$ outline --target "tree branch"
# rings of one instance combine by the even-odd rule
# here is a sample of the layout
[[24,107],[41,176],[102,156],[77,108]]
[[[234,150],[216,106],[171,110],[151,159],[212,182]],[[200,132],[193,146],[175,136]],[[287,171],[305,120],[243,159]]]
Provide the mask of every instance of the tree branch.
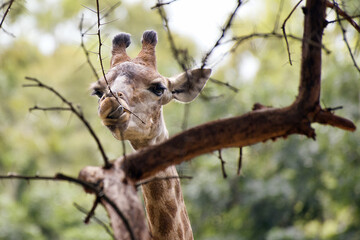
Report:
[[[120,162],[115,162],[111,169],[106,169],[99,167],[86,167],[80,171],[79,178],[83,181],[94,183],[101,183],[103,193],[107,196],[110,201],[103,201],[107,199],[101,199],[102,203],[106,209],[111,221],[111,225],[114,231],[114,235],[116,239],[121,240],[135,239],[142,240],[150,240],[150,234],[147,227],[143,208],[137,194],[134,182],[126,176],[124,172],[120,170],[119,166]],[[113,206],[121,206],[121,216]]]
[[[337,14],[341,16],[353,26],[356,31],[360,33],[360,27],[353,19],[353,17],[349,16],[346,12],[341,9],[335,1],[331,2],[327,0],[326,3],[326,5],[327,7],[335,10]],[[340,20],[339,17],[337,17],[338,21]]]
[[242,147],[239,147],[239,155],[238,162],[237,175],[240,176],[242,167],[242,155],[243,157]]
[[209,50],[203,58],[202,63],[201,69],[202,69],[206,66],[207,62],[208,59],[215,49],[220,45],[222,40],[225,36],[226,32],[230,29],[231,26],[235,16],[238,10],[242,4],[242,0],[238,0],[238,3],[234,10],[230,15],[224,27],[223,28],[219,38],[218,39],[215,43],[213,47]]
[[[284,38],[284,35],[279,33],[273,32],[270,32],[266,33],[252,33],[247,35],[241,36],[236,36],[225,42],[229,42],[231,41],[235,42],[234,46],[231,48],[230,52],[234,52],[239,46],[241,44],[245,41],[254,38],[267,38],[271,37],[280,38]],[[310,39],[304,39],[298,36],[297,36],[290,34],[286,34],[287,38],[290,38],[294,40],[301,41],[305,41],[309,44],[320,47],[324,50],[326,54],[330,54],[332,52],[322,44],[319,44],[315,42]]]
[[82,15],[79,26],[79,30],[81,35],[81,41],[80,45],[83,50],[84,53],[88,64],[94,75],[96,79],[99,79],[99,75],[98,75],[96,70],[90,59],[89,52],[86,47],[84,43],[84,38],[85,32],[83,32],[83,25],[84,15]]
[[[106,223],[105,223],[101,220],[95,216],[92,216],[92,217],[96,223],[97,223],[104,228],[107,233],[108,233],[110,237],[111,235],[111,238],[115,240],[115,238],[111,230],[107,225]],[[88,214],[89,211],[88,211],[84,208],[79,205],[80,204],[74,203],[74,207],[80,211],[81,212],[85,214]],[[86,219],[85,218],[84,223],[86,223]]]
[[222,152],[220,148],[218,151],[218,158],[220,159],[221,165],[222,174],[224,179],[227,178],[226,169],[225,171],[225,166],[226,162],[224,161],[222,157]]
[[161,3],[163,2],[158,1],[158,3],[154,6],[150,8],[153,9],[161,7],[165,5],[168,5],[172,3],[178,1],[176,0],[170,0],[172,1]]
[[[183,71],[185,72],[189,69],[191,64],[192,64],[193,60],[189,55],[187,49],[178,49],[176,45],[170,28],[166,14],[162,6],[158,6],[160,7],[157,7],[158,12],[163,22],[165,28],[172,53],[173,56],[176,61]],[[158,4],[162,5],[161,1],[158,0]]]
[[285,26],[287,21],[288,21],[295,10],[300,4],[303,0],[300,0],[291,11],[284,21],[281,28],[282,28],[283,34],[285,39],[288,55],[288,57],[290,65],[292,65],[291,55],[290,53],[289,44],[287,38]]
[[163,143],[129,155],[123,164],[123,168],[130,178],[136,181],[149,177],[166,168],[171,165],[179,164],[184,161],[188,161],[196,156],[224,148],[231,147],[242,147],[269,140],[270,139],[274,140],[280,137],[286,137],[291,134],[301,134],[309,137],[315,139],[315,132],[311,127],[311,123],[316,122],[320,122],[324,124],[330,124],[351,131],[356,129],[355,125],[350,121],[338,121],[339,118],[322,113],[319,103],[321,71],[321,48],[322,34],[324,26],[325,12],[325,2],[317,0],[308,0],[306,6],[305,22],[304,29],[301,74],[299,90],[299,94],[295,102],[288,107],[282,108],[271,108],[263,107],[251,112],[238,117],[220,120],[201,125],[183,132],[171,138]]
[[[360,72],[360,67],[358,66],[353,54],[350,46],[347,40],[346,33],[346,32],[340,20],[340,14],[347,16],[347,14],[339,8],[337,4],[336,4],[334,0],[333,1],[332,7],[336,9],[335,10],[337,17],[338,23],[341,29],[343,37],[343,41],[344,41],[347,48],[349,52],[351,58],[356,69]],[[327,4],[328,6],[331,5],[327,0]],[[358,26],[357,25],[356,22],[355,24],[357,27],[356,29],[356,26],[355,28],[357,31]],[[353,23],[352,25],[354,26]]]
[[0,7],[5,7],[7,3],[8,5],[7,9],[6,9],[4,14],[0,22],[0,29],[1,29],[6,17],[9,12],[14,1],[15,0],[11,0],[5,4],[4,4]]
[[64,181],[74,183],[80,185],[89,191],[95,193],[98,198],[100,198],[104,205],[108,207],[107,211],[114,211],[123,224],[125,228],[122,230],[127,230],[122,232],[122,236],[126,236],[123,238],[117,237],[117,239],[129,239],[133,240],[138,239],[146,239],[144,238],[135,238],[135,234],[132,229],[128,220],[128,219],[132,219],[126,217],[118,207],[119,205],[114,203],[114,200],[107,196],[107,190],[105,187],[105,191],[99,186],[99,182],[93,182],[93,183],[79,179],[75,178],[59,173],[54,176],[30,176],[18,175],[14,173],[10,173],[6,176],[0,175],[0,179],[20,179],[29,181],[32,180],[41,180],[60,181]]

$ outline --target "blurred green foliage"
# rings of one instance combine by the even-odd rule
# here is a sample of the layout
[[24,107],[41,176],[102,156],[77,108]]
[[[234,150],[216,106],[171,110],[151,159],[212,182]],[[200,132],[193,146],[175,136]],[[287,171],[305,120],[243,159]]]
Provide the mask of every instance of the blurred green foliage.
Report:
[[[266,239],[270,240],[291,239],[358,239],[360,235],[360,137],[358,133],[350,133],[327,126],[314,125],[317,135],[316,142],[300,135],[243,148],[243,166],[241,176],[236,176],[238,149],[223,150],[223,157],[227,162],[226,167],[229,177],[223,180],[217,153],[204,155],[191,162],[178,167],[182,174],[195,176],[193,180],[183,182],[183,190],[196,239]],[[35,77],[54,87],[72,102],[78,104],[100,138],[110,158],[115,158],[123,154],[122,147],[100,123],[96,113],[97,99],[89,96],[89,84],[96,80],[90,69],[80,46],[80,34],[74,26],[78,25],[84,12],[84,25],[89,26],[96,21],[95,15],[81,5],[95,8],[94,1],[62,1],[39,0],[30,2],[16,1],[5,29],[17,32],[15,39],[0,31],[0,107],[0,174],[6,175],[9,171],[27,175],[53,175],[58,172],[76,176],[81,168],[87,165],[101,165],[101,157],[94,142],[77,118],[68,112],[55,112],[27,111],[34,105],[46,107],[63,106],[56,97],[42,89],[22,88],[26,83],[25,76]],[[238,93],[209,81],[200,99],[190,104],[188,126],[193,126],[216,119],[239,115],[249,111],[255,102],[278,107],[286,106],[294,100],[297,93],[301,55],[301,45],[299,41],[289,39],[294,66],[289,66],[284,40],[269,38],[244,42],[215,69],[213,77],[237,87]],[[110,239],[103,228],[92,222],[89,226],[82,223],[84,215],[73,207],[73,201],[89,209],[94,196],[86,195],[82,189],[70,183],[3,180],[0,184],[0,239]],[[341,40],[341,31],[333,24],[326,29],[324,44],[334,52],[323,57],[323,79],[321,100],[324,107],[344,106],[337,113],[352,120],[359,126],[360,120],[360,79]],[[118,20],[103,26],[105,66],[108,65],[112,36],[122,31],[132,33],[132,43],[128,55],[135,56],[139,50],[141,34],[145,29],[155,29],[160,34],[157,50],[159,72],[167,76],[177,74],[180,70],[172,56],[165,32],[157,12],[139,3],[123,3],[105,21]],[[278,1],[263,2],[256,10],[263,18],[243,17],[245,10],[240,9],[238,18],[232,29],[233,34],[245,35],[254,32],[271,32],[277,15]],[[185,105],[170,103],[164,110],[168,128],[172,135],[181,130]],[[288,32],[301,36],[302,30],[302,15],[299,9],[287,23]],[[202,55],[192,40],[175,34],[176,43],[188,48],[191,55],[200,60]],[[89,35],[84,39],[89,50],[97,51],[97,36]],[[358,1],[351,1],[346,6],[348,11],[355,15],[359,13]],[[293,2],[285,2],[279,19],[284,19],[293,6]],[[349,28],[350,43],[352,47],[359,42],[359,36]],[[107,223],[107,216],[102,208],[97,208],[96,215]],[[47,46],[41,44],[45,35],[54,44]],[[93,54],[90,58],[100,72],[97,56]],[[109,8],[115,1],[103,1],[103,7]],[[247,68],[250,61],[255,69],[250,75]],[[334,19],[334,12],[328,11],[329,19]]]

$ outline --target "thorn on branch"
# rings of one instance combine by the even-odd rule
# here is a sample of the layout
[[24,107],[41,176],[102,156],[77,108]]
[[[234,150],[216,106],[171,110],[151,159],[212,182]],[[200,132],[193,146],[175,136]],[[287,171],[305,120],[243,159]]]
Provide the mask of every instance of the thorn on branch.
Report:
[[325,111],[331,112],[341,109],[343,109],[343,106],[336,106],[338,107],[326,108],[325,107]]
[[252,111],[260,110],[272,108],[271,106],[267,106],[263,105],[260,103],[255,103],[252,108]]

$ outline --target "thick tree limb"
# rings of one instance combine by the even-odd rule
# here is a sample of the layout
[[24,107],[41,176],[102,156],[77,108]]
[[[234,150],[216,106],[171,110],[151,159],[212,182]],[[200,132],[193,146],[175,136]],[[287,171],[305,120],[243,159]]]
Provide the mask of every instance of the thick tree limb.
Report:
[[[119,165],[122,161],[116,161],[111,169],[105,169],[101,167],[86,167],[79,173],[79,179],[86,182],[99,184],[102,186],[102,190],[104,194],[108,199],[101,198],[101,202],[104,206],[109,215],[115,238],[123,240],[135,239],[140,240],[150,240],[150,235],[147,227],[143,208],[137,194],[134,182],[127,178],[124,172],[120,170]],[[122,216],[117,212],[112,203],[119,208],[121,207]],[[129,229],[133,230],[130,232],[127,230]]]

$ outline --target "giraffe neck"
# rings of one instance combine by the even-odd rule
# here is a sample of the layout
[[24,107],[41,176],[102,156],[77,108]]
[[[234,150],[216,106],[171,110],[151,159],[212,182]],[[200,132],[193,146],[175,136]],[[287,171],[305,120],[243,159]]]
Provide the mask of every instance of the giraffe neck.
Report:
[[[175,166],[172,166],[154,176],[160,180],[155,180],[143,185],[142,188],[149,226],[151,234],[154,240],[166,239],[181,240],[189,240],[193,239],[193,235],[181,189],[181,185],[178,176]],[[155,139],[148,141],[136,141],[138,142],[131,141],[131,143],[136,150],[154,144],[164,141],[168,138],[168,133],[164,122],[162,121],[163,126],[161,134]],[[172,178],[170,179],[163,179],[165,178]]]
[[178,175],[175,167],[173,165],[155,176],[163,180],[155,180],[146,184],[142,185],[142,187],[149,226],[153,239],[169,239],[180,240],[184,239],[188,240],[193,239],[192,231],[181,189],[179,178],[174,178],[166,180],[162,178],[171,177],[177,177]]

